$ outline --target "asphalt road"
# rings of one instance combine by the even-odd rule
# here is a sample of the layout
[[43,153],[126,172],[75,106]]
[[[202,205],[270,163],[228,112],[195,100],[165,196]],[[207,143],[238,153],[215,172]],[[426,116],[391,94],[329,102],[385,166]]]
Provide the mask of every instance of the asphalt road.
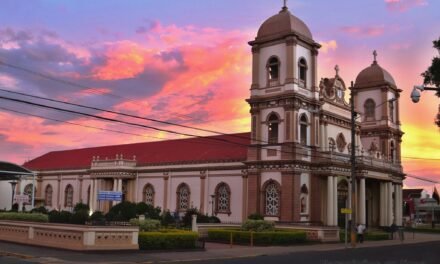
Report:
[[199,264],[207,263],[214,264],[226,263],[231,264],[291,264],[315,264],[403,264],[440,264],[440,242],[426,242],[428,243],[411,244],[394,246],[361,248],[330,251],[317,251],[301,252],[272,256],[262,256],[250,258],[243,258],[224,260],[216,260],[192,262],[190,263]]
[[[304,252],[298,252],[280,255],[261,256],[245,258],[237,258],[202,261],[195,261],[195,260],[179,262],[174,261],[171,263],[189,263],[200,264],[209,263],[215,264],[219,263],[242,264],[280,264],[289,263],[300,264],[302,263],[311,264],[315,263],[320,264],[432,264],[436,264],[440,263],[440,241],[414,244],[405,244],[393,246],[373,247],[362,247],[354,249],[331,250],[316,250]],[[166,263],[165,261],[152,258],[147,254],[131,252],[133,253],[108,252],[104,254],[86,254],[77,252],[65,251],[60,252],[50,249],[39,249],[42,251],[38,258],[25,259],[15,256],[10,256],[0,255],[0,264],[37,263]],[[39,248],[32,248],[37,251]]]

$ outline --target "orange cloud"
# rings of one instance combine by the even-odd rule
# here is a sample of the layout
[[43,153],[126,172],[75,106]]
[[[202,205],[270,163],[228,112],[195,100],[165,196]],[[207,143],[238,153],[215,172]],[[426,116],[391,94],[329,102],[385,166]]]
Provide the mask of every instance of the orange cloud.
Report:
[[319,42],[321,45],[320,52],[325,53],[329,52],[331,50],[336,50],[336,49],[338,46],[336,40],[331,40],[329,41],[325,41]]

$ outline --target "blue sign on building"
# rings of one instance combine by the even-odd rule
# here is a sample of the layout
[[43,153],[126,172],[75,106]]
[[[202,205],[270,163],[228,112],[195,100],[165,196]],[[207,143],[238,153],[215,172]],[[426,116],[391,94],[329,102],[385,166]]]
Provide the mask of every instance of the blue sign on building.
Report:
[[122,201],[122,192],[110,191],[98,191],[98,200],[101,201]]

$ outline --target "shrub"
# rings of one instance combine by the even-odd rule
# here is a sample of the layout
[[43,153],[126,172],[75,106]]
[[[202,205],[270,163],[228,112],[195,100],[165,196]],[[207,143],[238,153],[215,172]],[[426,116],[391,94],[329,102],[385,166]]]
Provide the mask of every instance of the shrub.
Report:
[[179,232],[172,232],[163,231],[159,232],[143,232],[139,233],[138,242],[139,248],[144,250],[167,249],[186,249],[195,248],[195,245],[198,238],[198,234],[194,232],[181,231]]
[[106,216],[107,220],[112,221],[128,221],[131,219],[136,217],[136,204],[131,202],[125,201],[120,203],[119,203],[112,207],[109,212]]
[[32,213],[37,213],[48,214],[48,210],[43,206],[40,206],[40,207],[32,209],[31,212]]
[[161,208],[159,207],[155,207],[151,205],[147,204],[143,202],[139,202],[141,203],[136,204],[136,211],[137,215],[145,215],[146,218],[154,219],[158,219],[157,220],[161,219]]
[[253,220],[264,220],[264,218],[261,214],[255,213],[250,215],[249,214],[248,219]]
[[242,225],[242,229],[246,231],[253,231],[257,232],[266,231],[270,231],[274,230],[274,223],[272,222],[267,221],[263,220],[246,220]]
[[162,226],[167,226],[172,225],[176,223],[176,221],[172,214],[171,214],[169,210],[165,210],[167,211],[162,212],[161,218],[161,222]]
[[18,203],[14,203],[12,206],[10,211],[13,212],[18,212],[19,204]]
[[131,219],[130,222],[131,225],[139,226],[140,231],[142,232],[146,232],[157,231],[160,229],[161,225],[159,220],[153,219],[147,219],[143,220],[135,219]]
[[77,203],[74,208],[73,211],[75,213],[80,211],[84,211],[89,212],[90,209],[88,205],[80,202],[81,203]]
[[105,225],[106,219],[103,213],[99,211],[95,211],[89,218],[89,221],[90,219],[92,225]]
[[48,216],[44,214],[38,213],[34,213],[30,214],[28,213],[8,212],[3,212],[5,213],[0,213],[0,220],[9,220],[20,221],[39,222],[48,222]]
[[54,210],[53,210],[49,212],[49,222],[54,223],[69,223],[72,215],[73,214],[67,211],[61,211],[61,212]]
[[[302,231],[269,231],[265,232],[253,232],[253,241],[254,245],[288,245],[292,244],[303,243],[307,241],[306,232]],[[229,242],[231,234],[233,238],[233,243],[246,244],[250,244],[251,240],[251,232],[249,231],[234,230],[216,229],[208,230],[208,237],[210,240],[222,242]]]
[[87,220],[88,220],[89,216],[89,215],[88,211],[84,210],[80,210],[74,213],[70,216],[69,223],[73,224],[77,224],[84,225]]

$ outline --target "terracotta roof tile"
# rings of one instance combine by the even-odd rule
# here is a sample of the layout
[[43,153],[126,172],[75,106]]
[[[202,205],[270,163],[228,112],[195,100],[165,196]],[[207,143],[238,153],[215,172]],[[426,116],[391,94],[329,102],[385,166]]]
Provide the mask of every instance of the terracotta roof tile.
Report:
[[162,141],[117,145],[58,151],[50,152],[27,162],[23,166],[29,169],[38,171],[47,170],[88,169],[94,156],[99,156],[101,160],[106,158],[111,159],[115,159],[116,155],[123,155],[124,158],[131,159],[136,155],[137,165],[144,165],[158,164],[207,162],[224,161],[242,161],[246,160],[247,154],[247,146],[250,142],[250,133],[240,133],[227,135],[212,136],[201,138],[194,138]]

